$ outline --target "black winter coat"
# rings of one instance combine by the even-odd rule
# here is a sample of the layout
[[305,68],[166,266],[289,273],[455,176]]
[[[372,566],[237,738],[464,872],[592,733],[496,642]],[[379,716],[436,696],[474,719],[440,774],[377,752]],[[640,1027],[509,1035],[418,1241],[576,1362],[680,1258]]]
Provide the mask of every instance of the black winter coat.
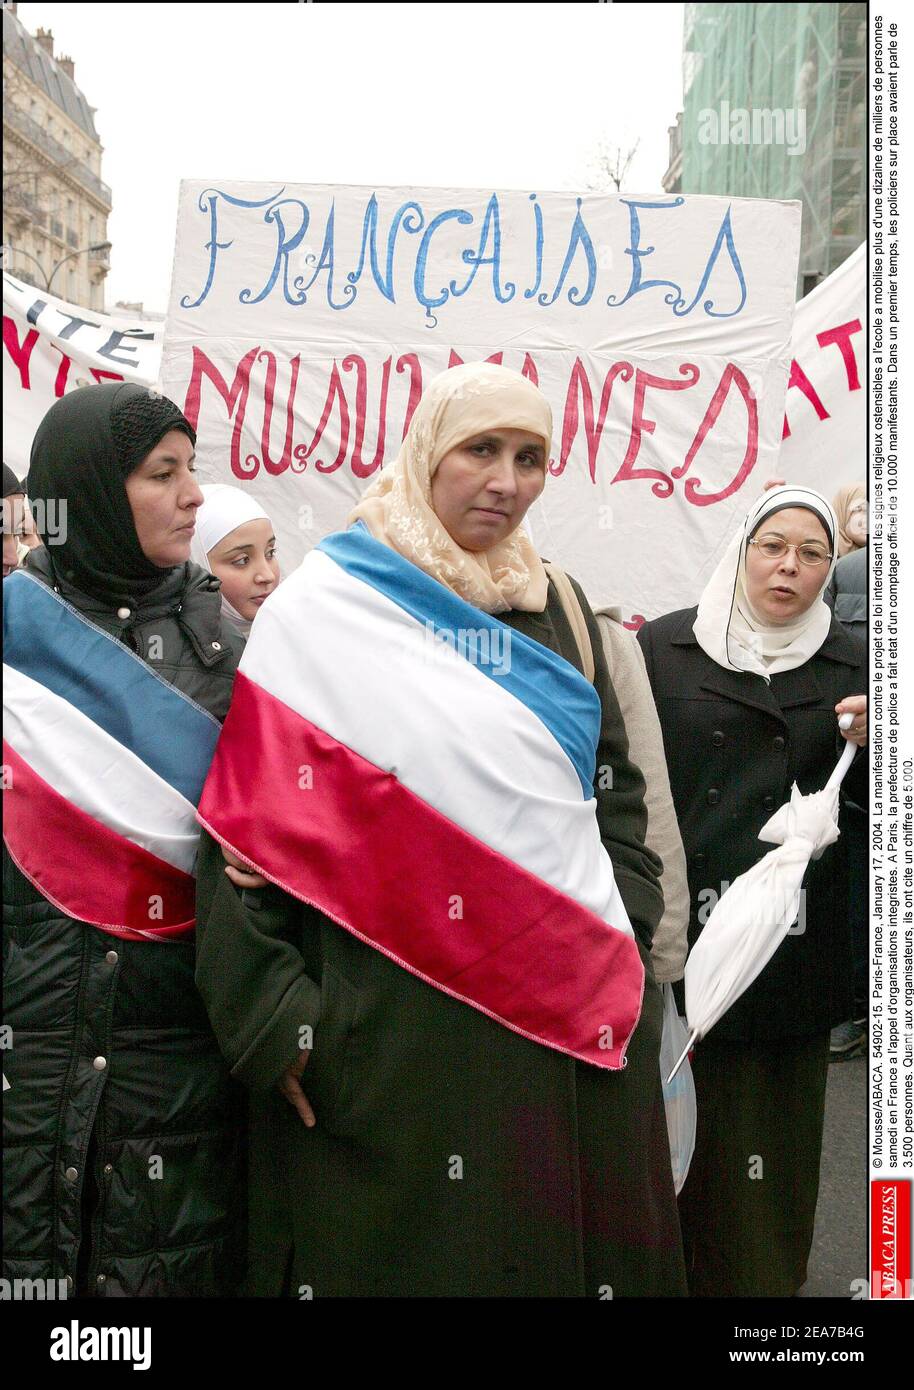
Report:
[[[641,773],[629,760],[624,724],[607,674],[598,627],[584,600],[604,714],[597,763],[613,768],[612,787],[600,776],[595,787],[601,833],[641,947],[646,972],[644,1006],[621,1072],[608,1072],[531,1041],[426,983],[316,910],[273,886],[240,895],[226,877],[220,846],[203,832],[198,865],[198,982],[232,1072],[250,1088],[250,1293],[259,1297],[394,1296],[677,1296],[686,1290],[659,1068],[662,1004],[647,950],[662,908],[657,859],[642,844],[646,819]],[[552,585],[544,614],[509,612],[502,620],[580,666],[579,649]],[[298,1053],[302,1025],[314,1026],[314,1049],[301,1079],[318,1123],[308,1130],[275,1084]]]
[[[823,788],[846,743],[837,731],[836,704],[844,697],[867,692],[865,644],[833,618],[827,638],[813,658],[797,669],[774,674],[768,685],[760,675],[727,671],[701,649],[692,630],[697,608],[673,612],[644,625],[638,633],[661,722],[672,793],[687,858],[690,896],[689,947],[694,943],[722,891],[774,847],[757,839],[760,828],[790,796],[793,781],[804,794]],[[847,894],[846,861],[833,844],[807,871],[801,916],[757,980],[715,1026],[712,1037],[719,1042],[772,1040],[821,1034],[852,1015],[851,927]],[[865,794],[866,759],[859,753],[842,787],[854,799]]]
[[[19,872],[4,848],[4,1023],[12,1028],[13,1046],[4,1053],[4,1071],[12,1087],[4,1094],[4,1277],[66,1279],[70,1292],[112,1296],[232,1294],[241,1279],[244,1237],[240,1096],[220,1056],[194,982],[194,937],[165,943],[124,940],[62,914]],[[61,597],[147,659],[151,667],[221,720],[226,712],[242,642],[221,627],[219,583],[195,565],[171,573],[126,619],[62,582]],[[28,569],[46,583],[54,582],[46,550],[31,555]]]

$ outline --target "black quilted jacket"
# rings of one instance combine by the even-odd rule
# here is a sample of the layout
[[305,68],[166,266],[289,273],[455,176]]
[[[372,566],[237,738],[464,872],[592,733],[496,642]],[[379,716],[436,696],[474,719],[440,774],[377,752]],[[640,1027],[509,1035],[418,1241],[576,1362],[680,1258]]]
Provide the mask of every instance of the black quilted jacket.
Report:
[[[60,913],[19,872],[4,849],[4,1023],[13,1031],[2,1061],[11,1088],[4,1093],[4,1278],[66,1279],[70,1295],[139,1296],[209,1296],[236,1292],[244,1242],[242,1121],[238,1093],[220,1056],[194,983],[194,937],[170,943],[125,941]],[[126,620],[64,583],[61,595],[95,622],[127,643],[174,685],[222,720],[226,712],[242,641],[221,627],[218,585],[205,571],[189,564],[171,574]],[[47,552],[35,551],[29,570],[50,583]]]

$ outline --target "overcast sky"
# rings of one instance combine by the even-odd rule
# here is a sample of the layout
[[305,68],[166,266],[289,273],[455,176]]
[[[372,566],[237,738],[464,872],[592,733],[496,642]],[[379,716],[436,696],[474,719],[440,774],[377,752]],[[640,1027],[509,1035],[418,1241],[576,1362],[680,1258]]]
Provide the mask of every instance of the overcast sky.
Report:
[[682,4],[163,4],[21,3],[17,13],[27,29],[52,28],[55,53],[73,56],[77,83],[97,110],[96,123],[104,148],[102,178],[112,187],[114,207],[107,229],[113,247],[105,301],[143,301],[147,310],[167,309],[179,181],[182,177],[262,179],[302,182],[564,189],[582,185],[596,141],[640,145],[624,189],[638,193],[657,193],[668,161],[668,130],[682,104]]

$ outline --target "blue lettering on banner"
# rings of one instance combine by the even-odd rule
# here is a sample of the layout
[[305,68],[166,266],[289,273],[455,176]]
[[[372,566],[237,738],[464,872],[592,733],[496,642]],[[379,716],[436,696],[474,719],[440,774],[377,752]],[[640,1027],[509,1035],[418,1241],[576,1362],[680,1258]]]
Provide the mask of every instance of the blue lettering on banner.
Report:
[[382,278],[378,265],[377,246],[378,206],[374,192],[367,206],[363,226],[360,259],[356,271],[348,273],[347,278],[354,286],[360,280],[364,268],[367,242],[369,250],[371,272],[375,283],[382,293],[391,303],[395,303],[393,280],[393,263],[397,235],[401,225],[407,233],[415,234],[424,227],[425,221],[421,207],[413,201],[403,203],[394,216],[388,236],[385,274]]
[[579,243],[584,248],[588,269],[588,284],[583,298],[573,285],[568,292],[568,302],[574,305],[586,304],[591,296],[596,282],[597,266],[593,243],[581,215],[582,201],[579,197],[576,201],[577,210],[565,259],[556,287],[551,297],[544,294],[539,294],[538,301],[541,305],[549,305],[555,302],[563,286]]
[[[288,303],[305,303],[306,295],[300,291],[296,299],[290,293],[288,278],[288,258],[301,243],[309,225],[310,213],[306,205],[298,199],[283,199],[270,206],[264,216],[265,223],[275,223],[278,229],[278,239],[273,267],[263,289],[256,297],[250,288],[243,288],[238,296],[241,303],[259,303],[272,291],[282,267],[284,297]],[[287,206],[298,207],[302,213],[300,225],[292,236],[287,236],[285,222],[280,209]],[[302,277],[297,277],[293,283],[298,289]]]
[[463,209],[451,209],[438,214],[429,224],[423,236],[417,257],[414,278],[414,287],[417,300],[424,305],[428,322],[427,326],[433,327],[437,325],[437,320],[430,310],[444,304],[449,296],[449,290],[443,286],[439,297],[428,298],[425,287],[425,279],[429,245],[432,237],[439,226],[450,220],[455,220],[460,224],[470,224],[473,220],[472,214]]
[[[220,252],[227,252],[235,242],[219,239],[219,203],[250,211],[263,209],[262,222],[276,231],[272,265],[261,289],[242,288],[237,298],[242,305],[258,304],[279,291],[287,304],[297,307],[308,303],[309,293],[322,275],[326,276],[324,291],[329,308],[339,311],[353,306],[363,282],[373,284],[387,302],[396,303],[394,276],[397,254],[404,246],[404,236],[419,237],[411,279],[415,301],[424,308],[427,328],[437,327],[436,311],[450,299],[468,295],[482,267],[491,267],[491,302],[505,305],[514,299],[518,286],[501,274],[505,251],[499,195],[492,192],[485,207],[475,245],[459,250],[460,260],[470,271],[463,281],[455,278],[432,288],[427,283],[433,238],[446,222],[471,227],[477,220],[467,208],[446,208],[429,219],[419,201],[404,201],[393,214],[387,234],[383,268],[379,251],[379,206],[373,191],[364,208],[358,264],[342,277],[335,231],[336,200],[327,211],[320,254],[316,256],[303,242],[312,219],[310,207],[299,198],[283,197],[285,187],[263,199],[243,199],[213,187],[199,194],[198,208],[209,215],[208,263],[205,284],[195,299],[186,293],[179,300],[182,309],[197,309],[212,292]],[[683,196],[660,202],[619,199],[629,209],[629,243],[624,252],[631,260],[630,282],[622,295],[609,294],[604,303],[615,309],[648,290],[666,289],[663,299],[676,317],[686,317],[699,307],[706,316],[724,318],[739,315],[747,301],[747,288],[728,206],[694,295],[689,299],[680,285],[671,279],[644,278],[642,262],[658,248],[641,244],[643,211],[674,212],[687,201]],[[551,292],[542,288],[545,238],[543,210],[534,192],[529,195],[533,218],[533,283],[523,291],[523,297],[547,308],[560,299],[577,308],[591,303],[597,286],[598,268],[594,243],[579,196],[557,282]],[[721,260],[729,260],[740,295],[734,307],[718,307],[718,300],[708,293],[711,277]],[[290,256],[301,249],[306,273],[290,276]],[[574,264],[582,259],[587,283],[568,283]],[[671,242],[679,235],[676,222],[668,224]]]
[[542,275],[542,263],[544,239],[543,220],[541,207],[536,201],[537,194],[533,193],[528,196],[534,205],[534,213],[536,233],[536,245],[535,249],[536,263],[536,279],[533,286],[524,291],[524,298],[529,299],[538,293]]
[[657,249],[652,245],[641,248],[640,243],[641,228],[638,210],[665,210],[677,208],[686,200],[680,196],[669,202],[642,202],[621,198],[629,208],[630,220],[630,246],[624,253],[632,258],[632,277],[625,295],[619,300],[614,294],[607,297],[607,305],[618,308],[636,294],[652,288],[666,287],[673,292],[664,296],[664,302],[672,307],[674,314],[680,317],[690,313],[706,289],[712,271],[725,241],[741,289],[741,298],[736,308],[726,312],[714,312],[712,299],[705,301],[703,308],[710,317],[730,317],[740,312],[747,299],[745,280],[733,238],[729,206],[709,259],[698,290],[688,306],[681,287],[673,281],[660,279],[642,280],[641,261]]
[[[501,248],[501,234],[497,194],[493,194],[488,204],[477,251],[467,250],[462,251],[462,261],[473,266],[469,277],[462,288],[458,288],[456,282],[452,280],[450,284],[450,293],[456,297],[464,295],[472,284],[479,267],[484,264],[492,264],[493,292],[498,303],[508,303],[514,296],[517,287],[511,282],[506,282],[503,292],[499,285],[499,279]],[[492,227],[493,247],[492,256],[483,256]]]
[[[344,302],[333,302],[335,201],[331,205],[326,227],[324,241],[320,256],[316,263],[314,274],[306,282],[303,277],[297,277],[293,284],[301,290],[301,298],[295,301],[286,296],[289,303],[306,302],[307,292],[315,282],[319,274],[326,269],[329,273],[327,283],[327,300],[330,307],[334,309],[346,308],[354,299],[357,293],[356,288],[350,283],[343,287]],[[305,264],[315,264],[315,258],[312,252],[304,257]]]
[[682,315],[689,313],[704,293],[722,247],[725,242],[734,269],[737,275],[741,292],[740,302],[736,309],[726,312],[715,312],[714,301],[710,299],[704,302],[703,307],[708,316],[721,317],[729,317],[739,312],[746,302],[746,288],[744,276],[734,242],[729,206],[709,259],[700,285],[691,303],[683,309],[674,304],[674,313]]
[[263,200],[244,200],[216,189],[205,189],[200,195],[197,206],[205,213],[208,205],[210,213],[210,239],[203,248],[211,252],[207,280],[203,290],[197,300],[192,302],[187,295],[182,297],[180,303],[182,308],[189,309],[198,307],[208,296],[214,280],[217,252],[229,248],[233,242],[219,242],[217,234],[217,214],[216,207],[217,199],[221,198],[234,207],[255,208],[265,207],[279,197],[284,190]]

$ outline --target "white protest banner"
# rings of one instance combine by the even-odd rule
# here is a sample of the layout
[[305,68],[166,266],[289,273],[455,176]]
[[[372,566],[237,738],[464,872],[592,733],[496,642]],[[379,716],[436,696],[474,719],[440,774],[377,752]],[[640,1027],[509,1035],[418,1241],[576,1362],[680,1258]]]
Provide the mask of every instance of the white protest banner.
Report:
[[866,248],[865,243],[797,305],[792,342],[792,361],[788,384],[784,432],[777,472],[789,482],[813,486],[831,498],[844,484],[866,481],[867,465],[865,380],[866,332]]
[[539,550],[580,579],[593,603],[618,602],[630,624],[694,601],[728,538],[776,465],[782,429],[800,228],[800,204],[700,196],[638,197],[514,191],[380,188],[193,181],[181,183],[172,289],[163,350],[162,387],[197,425],[200,478],[248,488],[271,513],[286,573],[324,534],[341,527],[369,478],[394,457],[425,383],[458,361],[493,359],[524,373],[544,390],[554,412],[553,449],[545,491],[530,515]]
[[157,382],[161,353],[162,324],[84,310],[3,273],[3,459],[20,478],[27,473],[32,439],[41,420],[56,399],[79,386],[96,382],[125,380],[153,385]]

